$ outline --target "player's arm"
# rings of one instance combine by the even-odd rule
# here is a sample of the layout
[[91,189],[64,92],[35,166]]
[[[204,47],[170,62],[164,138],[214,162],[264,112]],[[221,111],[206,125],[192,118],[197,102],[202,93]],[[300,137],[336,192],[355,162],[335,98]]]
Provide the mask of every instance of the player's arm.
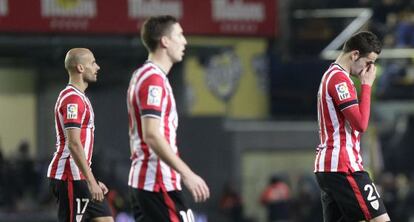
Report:
[[160,132],[160,119],[151,117],[142,117],[142,126],[143,136],[145,143],[149,145],[159,158],[182,175],[183,181],[192,194],[194,199],[196,202],[205,201],[209,196],[209,189],[204,180],[193,172],[185,162],[173,152],[170,146],[163,135]]
[[79,96],[75,95],[70,95],[63,100],[61,108],[59,112],[63,117],[64,126],[70,152],[73,159],[75,163],[81,172],[85,177],[93,200],[97,200],[99,201],[103,200],[103,195],[102,190],[99,186],[92,173],[88,163],[85,155],[83,146],[81,142],[81,131],[82,117],[85,111],[85,106],[82,100]]
[[355,106],[351,106],[342,110],[342,114],[343,113],[345,117],[354,129],[360,132],[365,132],[368,127],[370,112],[370,105],[371,87],[368,85],[362,85],[361,96],[360,103]]
[[175,154],[171,148],[163,134],[160,131],[162,108],[167,99],[167,92],[164,78],[157,74],[152,74],[146,79],[136,91],[139,102],[135,101],[140,108],[141,116],[143,139],[146,144],[155,152],[160,159],[179,173],[181,174],[185,185],[193,195],[195,201],[197,202],[206,200],[209,196],[209,190],[204,180],[193,172],[184,161]]
[[365,132],[368,126],[369,119],[370,113],[370,106],[371,86],[375,77],[375,68],[373,63],[366,68],[362,71],[360,77],[362,85],[361,97],[359,103],[358,101],[357,94],[350,80],[344,73],[340,73],[334,74],[329,83],[328,89],[330,94],[333,99],[336,106],[343,114],[345,118],[352,128],[360,132]]
[[361,81],[361,90],[360,103],[355,106],[351,106],[343,110],[342,111],[345,117],[354,129],[360,132],[365,132],[368,127],[369,119],[370,115],[371,93],[371,87],[375,79],[376,69],[375,64],[371,64],[364,69],[363,69],[359,77]]
[[93,200],[102,201],[104,197],[103,195],[103,191],[97,182],[91,171],[86,159],[86,158],[80,137],[80,133],[81,129],[79,128],[68,128],[66,130],[68,142],[68,146],[71,153],[71,155],[80,171],[85,177]]

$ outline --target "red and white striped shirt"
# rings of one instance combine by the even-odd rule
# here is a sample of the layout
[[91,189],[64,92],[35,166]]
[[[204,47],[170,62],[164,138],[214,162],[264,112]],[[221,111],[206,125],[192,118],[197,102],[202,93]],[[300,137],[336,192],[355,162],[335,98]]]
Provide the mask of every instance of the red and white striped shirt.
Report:
[[[351,110],[359,112],[358,101],[356,90],[348,72],[347,72],[337,64],[333,63],[322,77],[318,92],[318,117],[320,142],[315,162],[315,172],[347,172],[364,171],[360,151],[360,133],[351,125],[351,119],[346,119],[344,113]],[[369,98],[364,101],[368,103],[368,107],[363,112],[368,112],[366,120],[368,122],[369,114]],[[370,87],[365,86],[365,93],[370,93]],[[356,105],[358,109],[354,109]]]
[[55,126],[57,139],[56,146],[56,151],[50,164],[47,173],[47,177],[62,180],[82,180],[86,178],[84,176],[80,171],[71,155],[68,145],[66,129],[73,128],[80,128],[81,132],[81,143],[84,149],[85,155],[90,166],[93,152],[94,134],[94,114],[93,109],[89,100],[85,94],[71,85],[68,85],[65,89],[61,91],[57,100],[54,111],[55,119]]
[[161,123],[159,130],[165,137],[173,152],[178,156],[178,149],[176,143],[176,130],[178,126],[178,118],[175,101],[171,86],[165,73],[158,67],[149,61],[133,73],[129,86],[127,96],[127,102],[129,118],[129,126],[130,146],[133,151],[132,158],[132,163],[129,175],[129,180],[128,185],[134,188],[157,192],[161,189],[168,191],[181,190],[181,176],[173,169],[163,162],[143,140],[141,117],[154,118],[159,118]]

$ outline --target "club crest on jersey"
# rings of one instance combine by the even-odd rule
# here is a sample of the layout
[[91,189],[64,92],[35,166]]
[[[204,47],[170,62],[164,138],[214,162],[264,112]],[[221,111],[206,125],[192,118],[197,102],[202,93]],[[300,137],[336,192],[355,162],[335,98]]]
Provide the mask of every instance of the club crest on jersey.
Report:
[[380,209],[379,208],[379,201],[377,200],[373,201],[370,202],[370,203],[372,207],[376,210]]
[[341,82],[343,83],[336,84],[335,87],[340,101],[350,98],[351,96],[347,86],[346,82]]
[[77,119],[78,115],[78,104],[68,104],[67,107],[67,119]]
[[160,106],[161,102],[162,92],[162,88],[159,86],[150,85],[148,90],[148,94],[147,103],[149,105]]

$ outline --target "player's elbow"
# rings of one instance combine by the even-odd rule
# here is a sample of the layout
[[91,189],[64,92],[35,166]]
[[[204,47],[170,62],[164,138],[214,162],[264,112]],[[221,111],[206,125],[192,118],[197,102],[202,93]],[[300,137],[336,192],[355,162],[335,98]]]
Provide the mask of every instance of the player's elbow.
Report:
[[352,127],[352,129],[357,131],[361,133],[362,133],[366,131],[368,127],[368,121],[363,119],[364,118],[349,118],[348,124]]
[[363,127],[359,128],[356,128],[356,132],[357,131],[360,133],[364,133],[366,130],[366,128],[361,128]]
[[368,126],[367,124],[356,124],[353,126],[354,130],[355,130],[361,133],[363,133],[367,130]]
[[68,143],[69,150],[72,152],[77,150],[82,149],[82,146],[80,142],[75,140],[69,140]]
[[152,146],[155,142],[156,144],[157,138],[158,136],[156,132],[149,131],[145,132],[144,130],[143,137],[144,142],[150,146]]

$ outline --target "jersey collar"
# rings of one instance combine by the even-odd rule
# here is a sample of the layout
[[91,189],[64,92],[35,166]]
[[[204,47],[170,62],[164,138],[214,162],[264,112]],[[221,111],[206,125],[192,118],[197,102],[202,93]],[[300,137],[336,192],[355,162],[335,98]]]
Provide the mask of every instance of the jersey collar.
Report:
[[337,63],[336,64],[335,62],[330,65],[332,66],[336,66],[347,75],[349,76],[349,74],[342,66]]
[[147,64],[151,64],[158,69],[166,76],[167,76],[167,73],[160,67],[152,61],[150,60],[148,60],[144,63]]
[[71,87],[72,88],[76,91],[84,95],[86,94],[80,90],[73,85],[72,84],[68,84],[67,87]]

